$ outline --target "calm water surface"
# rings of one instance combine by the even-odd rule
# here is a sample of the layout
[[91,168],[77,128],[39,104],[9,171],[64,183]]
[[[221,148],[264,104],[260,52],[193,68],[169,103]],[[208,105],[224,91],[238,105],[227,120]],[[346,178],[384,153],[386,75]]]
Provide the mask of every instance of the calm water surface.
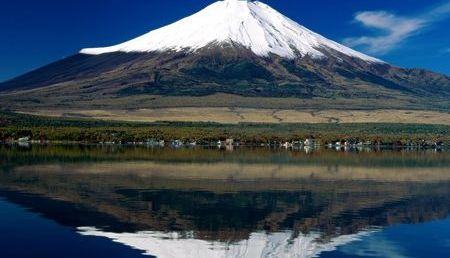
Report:
[[0,257],[266,257],[450,257],[450,151],[363,150],[346,152],[333,150],[281,150],[240,148],[235,150],[197,148],[182,149],[108,146],[38,146],[22,147],[0,146]]

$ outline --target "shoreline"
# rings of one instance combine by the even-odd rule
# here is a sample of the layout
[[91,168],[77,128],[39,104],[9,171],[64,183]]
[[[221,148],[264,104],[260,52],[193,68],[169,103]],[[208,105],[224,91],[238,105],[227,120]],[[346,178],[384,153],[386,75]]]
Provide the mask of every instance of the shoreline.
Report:
[[196,149],[219,150],[223,150],[230,151],[242,149],[263,149],[276,150],[299,151],[310,152],[324,150],[329,150],[349,152],[360,152],[364,151],[368,152],[375,151],[413,151],[450,151],[450,144],[437,146],[432,146],[426,145],[422,146],[418,145],[410,146],[397,146],[392,144],[372,145],[350,145],[346,146],[330,145],[322,145],[308,146],[302,145],[286,147],[281,144],[250,144],[228,145],[206,144],[202,144],[190,145],[192,144],[175,145],[169,142],[168,144],[160,145],[149,144],[144,142],[130,143],[102,143],[67,141],[52,141],[40,142],[36,141],[24,142],[0,142],[0,146],[19,147],[23,147],[28,148],[34,146],[74,146],[97,147],[138,147],[154,149]]

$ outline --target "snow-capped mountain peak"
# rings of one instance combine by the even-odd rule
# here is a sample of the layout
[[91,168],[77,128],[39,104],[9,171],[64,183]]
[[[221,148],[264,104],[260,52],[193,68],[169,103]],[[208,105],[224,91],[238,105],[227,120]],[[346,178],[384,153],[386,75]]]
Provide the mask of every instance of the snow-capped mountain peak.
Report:
[[235,0],[223,0],[212,4],[195,14],[169,25],[150,32],[139,37],[115,46],[83,49],[79,53],[93,55],[115,52],[146,52],[169,51],[194,51],[213,44],[219,45],[229,43],[236,44],[249,49],[257,55],[266,56],[273,54],[287,58],[291,58],[308,55],[314,58],[321,58],[326,56],[323,49],[336,51],[345,55],[371,62],[382,62],[377,59],[366,55],[339,44],[311,31],[286,17],[269,6],[257,1]]

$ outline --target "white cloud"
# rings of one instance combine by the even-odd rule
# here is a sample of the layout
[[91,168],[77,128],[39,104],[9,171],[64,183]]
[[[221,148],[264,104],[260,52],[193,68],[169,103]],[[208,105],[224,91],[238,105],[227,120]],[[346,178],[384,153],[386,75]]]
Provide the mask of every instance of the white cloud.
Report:
[[426,14],[427,18],[431,20],[439,20],[450,14],[450,2],[448,2],[446,3],[436,7]]
[[405,40],[421,32],[425,28],[430,26],[434,23],[446,18],[450,17],[450,2],[438,6],[420,15],[414,17],[400,16],[384,11],[366,11],[357,13],[354,18],[355,22],[359,23],[368,28],[376,30],[374,35],[348,38],[344,40],[344,44],[353,47],[363,47],[368,52],[374,54],[384,54],[392,50]]

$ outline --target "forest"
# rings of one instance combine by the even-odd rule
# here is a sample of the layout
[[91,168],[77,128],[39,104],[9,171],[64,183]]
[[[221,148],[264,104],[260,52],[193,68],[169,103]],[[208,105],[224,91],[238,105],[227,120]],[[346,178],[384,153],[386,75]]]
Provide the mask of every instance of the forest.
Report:
[[29,137],[30,140],[37,141],[100,143],[108,142],[121,143],[137,143],[158,140],[170,141],[179,140],[186,143],[194,141],[201,144],[207,144],[231,138],[243,144],[272,144],[296,141],[302,141],[306,138],[314,138],[322,144],[333,143],[339,141],[346,141],[354,143],[361,142],[368,142],[380,144],[395,144],[400,145],[417,144],[428,145],[450,143],[450,126],[445,125],[358,123],[340,124],[336,123],[316,124],[297,123],[275,124],[263,124],[251,123],[229,124],[190,122],[160,122],[150,123],[109,121],[75,118],[57,118],[37,116],[16,113],[8,111],[0,111],[0,142],[12,142],[24,137]]

